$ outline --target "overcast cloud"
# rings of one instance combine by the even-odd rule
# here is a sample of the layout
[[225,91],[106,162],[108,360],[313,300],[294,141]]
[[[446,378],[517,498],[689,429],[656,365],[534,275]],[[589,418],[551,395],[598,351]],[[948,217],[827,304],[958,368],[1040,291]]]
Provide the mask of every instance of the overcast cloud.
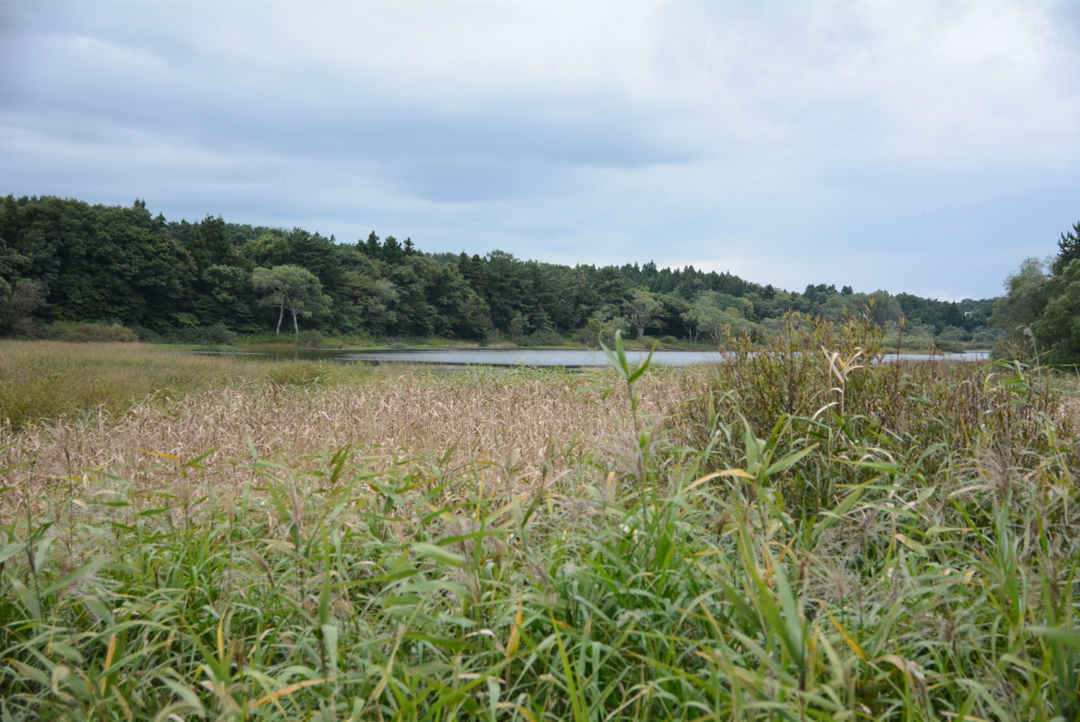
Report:
[[0,193],[71,196],[95,203],[130,204],[136,196],[171,220],[221,214],[227,221],[306,228],[350,242],[375,231],[413,239],[422,250],[482,253],[498,248],[522,257],[571,264],[645,262],[731,271],[751,280],[795,289],[821,282],[955,299],[998,295],[1002,280],[1026,256],[1052,253],[1059,234],[1080,219],[1080,3],[794,3],[496,3],[492,2],[250,3],[0,3]]

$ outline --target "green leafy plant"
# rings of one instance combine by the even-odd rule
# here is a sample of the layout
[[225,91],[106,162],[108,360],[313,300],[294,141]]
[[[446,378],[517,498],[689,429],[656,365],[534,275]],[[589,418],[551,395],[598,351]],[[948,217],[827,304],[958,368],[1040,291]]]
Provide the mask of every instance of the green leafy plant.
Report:
[[[1076,631],[1080,522],[1075,478],[1077,438],[1065,405],[1077,395],[1073,382],[1019,365],[911,367],[869,363],[858,329],[795,327],[755,366],[641,375],[615,347],[613,362],[635,415],[648,395],[666,390],[680,402],[642,455],[652,494],[639,493],[625,462],[597,444],[549,439],[536,466],[454,447],[433,455],[376,445],[326,443],[321,450],[176,454],[153,450],[42,482],[40,460],[59,430],[24,429],[0,453],[35,448],[35,463],[0,465],[0,720],[205,720],[796,720],[1077,719],[1080,637]],[[410,376],[402,386],[424,384],[424,413],[468,398],[491,402],[500,383],[520,383],[537,406],[547,389],[597,396],[611,374],[517,371]],[[316,410],[324,388],[248,384],[229,394],[279,405],[289,393]],[[340,395],[351,400],[383,383],[360,375]],[[614,410],[592,398],[593,421]],[[242,421],[261,424],[266,404]]]
[[646,359],[639,365],[635,367],[629,363],[626,354],[621,330],[617,330],[614,335],[615,351],[609,350],[601,339],[600,345],[612,366],[624,380],[631,412],[636,424],[640,402],[640,398],[636,388],[637,381],[649,370],[653,355],[658,346],[658,342],[654,343]]

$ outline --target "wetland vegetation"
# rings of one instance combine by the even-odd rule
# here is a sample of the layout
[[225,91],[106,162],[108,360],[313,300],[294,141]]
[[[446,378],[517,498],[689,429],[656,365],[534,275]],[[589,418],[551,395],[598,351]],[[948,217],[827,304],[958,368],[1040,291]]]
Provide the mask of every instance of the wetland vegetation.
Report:
[[531,369],[446,371],[193,356],[148,345],[0,341],[0,412],[7,420],[0,455],[0,719],[447,720],[940,720],[1074,720],[1080,717],[1076,582],[1080,564],[1075,381],[1067,375],[1013,363],[869,363],[886,351],[883,333],[868,316],[837,323],[798,314],[785,317],[767,337],[731,339],[731,363],[639,371],[627,365],[578,373]]

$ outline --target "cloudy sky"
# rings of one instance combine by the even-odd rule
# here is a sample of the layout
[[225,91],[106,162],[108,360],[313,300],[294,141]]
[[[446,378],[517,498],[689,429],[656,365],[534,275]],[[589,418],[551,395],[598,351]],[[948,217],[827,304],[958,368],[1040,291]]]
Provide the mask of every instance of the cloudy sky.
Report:
[[1027,256],[1052,253],[1060,233],[1080,219],[1080,2],[648,2],[236,2],[0,2],[0,7],[0,194],[70,196],[94,203],[129,205],[136,196],[172,221],[221,214],[227,221],[304,228],[350,242],[375,231],[413,239],[422,250],[481,253],[500,248],[521,257],[571,264],[645,262],[731,271],[754,281],[797,289],[814,282],[952,298],[998,296],[1003,278]]

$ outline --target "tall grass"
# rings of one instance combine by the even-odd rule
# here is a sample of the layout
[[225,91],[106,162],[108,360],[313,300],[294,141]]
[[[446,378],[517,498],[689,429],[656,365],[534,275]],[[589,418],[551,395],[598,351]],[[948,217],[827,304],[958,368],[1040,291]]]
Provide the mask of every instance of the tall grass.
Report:
[[[917,468],[922,477],[954,476],[976,463],[1025,468],[1036,467],[1061,437],[1074,438],[1074,417],[1065,407],[1075,396],[1075,386],[1065,377],[1031,374],[1019,364],[984,365],[951,361],[889,361],[883,333],[863,317],[837,325],[800,314],[786,315],[779,332],[759,344],[746,337],[727,339],[731,363],[716,366],[710,377],[684,377],[684,392],[689,398],[672,427],[685,444],[699,448],[709,444],[717,426],[739,435],[745,427],[766,440],[768,451],[775,454],[815,445],[821,456],[837,463],[810,465],[785,476],[781,483],[790,499],[799,499],[804,512],[814,513],[812,496],[819,493],[823,504],[834,498],[836,486],[863,478],[867,455],[879,463]],[[712,467],[737,464],[740,452],[729,443],[712,452]]]
[[81,343],[1,340],[0,345],[0,423],[12,432],[44,420],[93,415],[102,412],[112,415],[121,414],[153,394],[174,398],[208,389],[253,382],[281,385],[303,385],[322,380],[354,381],[369,374],[367,367],[307,362],[274,364],[251,357],[227,357],[199,356],[180,350],[133,343]]
[[[78,468],[44,483],[42,466],[10,448],[7,480],[0,552],[0,719],[687,720],[712,719],[1077,719],[1076,542],[1075,437],[1059,383],[1017,367],[874,365],[874,338],[855,322],[839,329],[794,318],[769,348],[740,346],[742,364],[635,377],[633,420],[616,375],[535,372],[410,375],[366,380],[351,392],[368,396],[353,412],[397,402],[398,425],[350,427],[354,447],[344,442],[342,389],[302,388],[243,387],[175,402],[176,420],[233,403],[230,433],[253,432],[247,453],[175,441],[172,447],[147,447],[136,470],[128,460]],[[259,414],[278,407],[337,434],[317,449],[314,436],[271,455]],[[57,457],[55,428],[28,428],[10,440]],[[137,417],[165,411],[137,405],[112,431],[134,439]],[[81,428],[83,446],[108,446],[108,428]],[[533,396],[539,433],[530,434],[527,401]],[[473,448],[433,447],[458,440],[483,439]],[[71,444],[78,460],[96,452]]]

